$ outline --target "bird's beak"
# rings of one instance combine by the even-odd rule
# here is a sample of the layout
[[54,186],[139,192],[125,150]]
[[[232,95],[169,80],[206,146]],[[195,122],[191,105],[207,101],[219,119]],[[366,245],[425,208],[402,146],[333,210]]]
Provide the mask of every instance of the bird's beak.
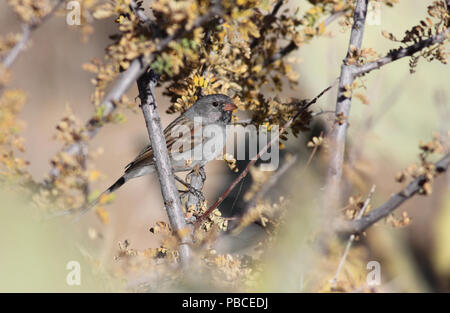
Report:
[[233,111],[238,108],[237,107],[234,103],[226,103],[223,108],[224,111]]

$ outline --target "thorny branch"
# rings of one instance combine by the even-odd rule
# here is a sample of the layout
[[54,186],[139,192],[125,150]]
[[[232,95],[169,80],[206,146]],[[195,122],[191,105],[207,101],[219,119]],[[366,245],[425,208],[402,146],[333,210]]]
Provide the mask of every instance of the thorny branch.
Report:
[[141,107],[145,120],[155,160],[156,168],[161,186],[161,191],[171,226],[174,232],[180,238],[179,254],[181,262],[185,267],[188,263],[191,253],[189,244],[192,242],[181,204],[180,198],[178,193],[165,139],[163,132],[154,94],[154,89],[157,83],[155,75],[152,70],[144,73],[137,81],[141,103]]
[[[338,230],[343,233],[357,234],[362,232],[381,219],[387,216],[408,199],[412,197],[421,190],[423,183],[427,181],[425,175],[423,175],[418,177],[410,183],[402,190],[394,195],[386,202],[361,218],[347,223]],[[442,174],[447,171],[450,163],[450,152],[444,156],[444,157],[434,164],[436,175]]]

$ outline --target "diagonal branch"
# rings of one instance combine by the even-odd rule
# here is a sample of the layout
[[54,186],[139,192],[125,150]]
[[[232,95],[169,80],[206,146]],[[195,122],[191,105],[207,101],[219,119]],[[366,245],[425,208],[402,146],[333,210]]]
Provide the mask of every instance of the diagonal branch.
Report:
[[[402,190],[394,195],[386,202],[366,215],[357,220],[346,223],[339,231],[345,233],[356,234],[362,232],[379,220],[387,216],[407,200],[409,199],[419,192],[426,179],[425,174],[417,178],[410,183]],[[450,152],[444,156],[444,157],[434,164],[436,173],[437,176],[447,171],[450,163]]]
[[190,237],[190,232],[185,220],[185,218],[176,186],[165,138],[163,132],[154,94],[154,89],[157,83],[155,75],[152,70],[144,73],[137,81],[141,103],[141,107],[145,120],[155,160],[156,168],[161,186],[161,191],[171,226],[174,232],[180,239],[179,253],[182,264],[186,267],[191,254],[189,245],[192,241]]
[[351,101],[351,97],[348,97],[344,94],[346,90],[346,86],[351,86],[355,77],[352,74],[352,68],[348,66],[346,61],[350,56],[353,49],[361,49],[368,6],[368,0],[358,0],[354,12],[354,23],[352,27],[351,34],[346,57],[341,67],[341,73],[339,83],[335,113],[337,117],[342,116],[345,118],[342,124],[335,126],[330,135],[331,157],[328,169],[327,180],[325,190],[324,199],[327,199],[327,203],[336,206],[339,202],[339,189],[342,175],[342,171],[344,158],[345,146],[348,124],[348,117],[350,113]]

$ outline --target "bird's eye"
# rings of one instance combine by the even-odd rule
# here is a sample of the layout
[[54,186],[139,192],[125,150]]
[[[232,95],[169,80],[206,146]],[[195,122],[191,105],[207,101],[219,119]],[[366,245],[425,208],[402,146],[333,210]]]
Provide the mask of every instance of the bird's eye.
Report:
[[211,104],[215,107],[219,106],[218,105],[218,101],[217,103],[216,101]]

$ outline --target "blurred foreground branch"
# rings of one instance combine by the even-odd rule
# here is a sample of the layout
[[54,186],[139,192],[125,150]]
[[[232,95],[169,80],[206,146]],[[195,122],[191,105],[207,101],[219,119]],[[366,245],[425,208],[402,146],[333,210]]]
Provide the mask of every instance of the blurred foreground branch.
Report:
[[2,60],[3,67],[10,68],[21,52],[24,50],[27,43],[30,38],[32,32],[40,26],[51,17],[65,0],[57,0],[56,4],[52,8],[49,13],[48,13],[38,21],[34,22],[30,24],[22,24],[22,33],[21,38],[16,44]]
[[[423,185],[427,180],[426,175],[421,175],[411,182],[402,190],[394,195],[386,202],[366,215],[359,219],[348,222],[342,227],[339,230],[339,232],[356,234],[362,232],[379,220],[387,216],[400,206],[403,202],[412,197],[420,191]],[[435,174],[438,175],[447,171],[450,163],[450,153],[448,153],[440,160],[434,164],[435,170]]]
[[141,107],[145,120],[155,160],[156,168],[161,187],[161,191],[164,201],[165,206],[173,232],[180,238],[179,254],[181,263],[186,266],[191,255],[189,243],[191,243],[190,232],[186,223],[174,177],[166,143],[157,109],[157,105],[154,94],[154,89],[157,83],[155,75],[152,70],[144,73],[137,81],[141,103]]

